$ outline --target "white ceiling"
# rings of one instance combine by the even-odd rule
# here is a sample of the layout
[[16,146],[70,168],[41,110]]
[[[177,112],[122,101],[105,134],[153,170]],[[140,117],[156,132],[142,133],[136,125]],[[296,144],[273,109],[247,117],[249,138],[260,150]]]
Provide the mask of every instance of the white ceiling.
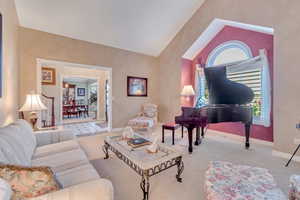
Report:
[[19,19],[21,26],[78,39],[132,51],[154,56],[158,56],[182,27],[202,4],[206,0],[71,0],[15,0]]

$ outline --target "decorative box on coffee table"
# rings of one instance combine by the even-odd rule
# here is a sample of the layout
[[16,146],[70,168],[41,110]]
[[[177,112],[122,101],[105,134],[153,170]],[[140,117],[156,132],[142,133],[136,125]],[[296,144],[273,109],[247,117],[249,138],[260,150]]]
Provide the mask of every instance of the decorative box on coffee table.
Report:
[[[112,151],[117,157],[128,165],[132,169],[142,177],[141,181],[140,186],[143,192],[143,200],[149,200],[149,194],[150,184],[149,179],[150,177],[170,168],[177,165],[177,171],[176,178],[178,182],[182,181],[181,175],[183,171],[184,167],[181,154],[172,148],[162,144],[158,144],[157,153],[149,153],[147,148],[149,145],[142,146],[137,148],[134,148],[128,145],[128,140],[125,139],[120,135],[116,136],[107,136],[104,142],[103,150],[106,156],[105,159],[109,159],[109,154],[108,150]],[[141,135],[134,133],[134,138],[143,138]]]

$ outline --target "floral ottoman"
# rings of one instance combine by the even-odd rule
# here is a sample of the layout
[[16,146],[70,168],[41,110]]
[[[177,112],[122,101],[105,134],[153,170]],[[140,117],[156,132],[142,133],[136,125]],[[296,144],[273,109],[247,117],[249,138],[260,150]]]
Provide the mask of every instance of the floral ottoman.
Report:
[[286,198],[282,191],[278,188],[272,176],[267,169],[242,165],[233,165],[232,163],[219,161],[215,161],[210,163],[209,168],[206,172],[205,176],[205,184],[207,196],[207,200],[285,200]]
[[289,199],[292,200],[300,200],[300,176],[298,175],[292,175],[290,178],[290,182]]

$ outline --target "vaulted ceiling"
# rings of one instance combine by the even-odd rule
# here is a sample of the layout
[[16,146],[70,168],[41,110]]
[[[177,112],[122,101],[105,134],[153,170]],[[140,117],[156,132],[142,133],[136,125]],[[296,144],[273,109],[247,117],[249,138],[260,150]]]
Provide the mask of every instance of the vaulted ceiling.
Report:
[[96,43],[132,51],[154,56],[158,56],[195,12],[203,3],[206,0],[15,0],[19,19],[21,26],[77,39]]

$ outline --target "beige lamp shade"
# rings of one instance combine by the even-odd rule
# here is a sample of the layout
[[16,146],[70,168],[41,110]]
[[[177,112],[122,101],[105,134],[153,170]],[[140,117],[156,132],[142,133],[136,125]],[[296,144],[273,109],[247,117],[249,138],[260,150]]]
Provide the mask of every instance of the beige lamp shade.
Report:
[[195,92],[192,86],[193,85],[185,85],[183,89],[182,90],[181,95],[184,96],[194,96],[195,94]]
[[34,111],[47,110],[47,108],[42,102],[40,98],[40,95],[36,94],[29,94],[26,96],[26,100],[24,104],[19,111]]

